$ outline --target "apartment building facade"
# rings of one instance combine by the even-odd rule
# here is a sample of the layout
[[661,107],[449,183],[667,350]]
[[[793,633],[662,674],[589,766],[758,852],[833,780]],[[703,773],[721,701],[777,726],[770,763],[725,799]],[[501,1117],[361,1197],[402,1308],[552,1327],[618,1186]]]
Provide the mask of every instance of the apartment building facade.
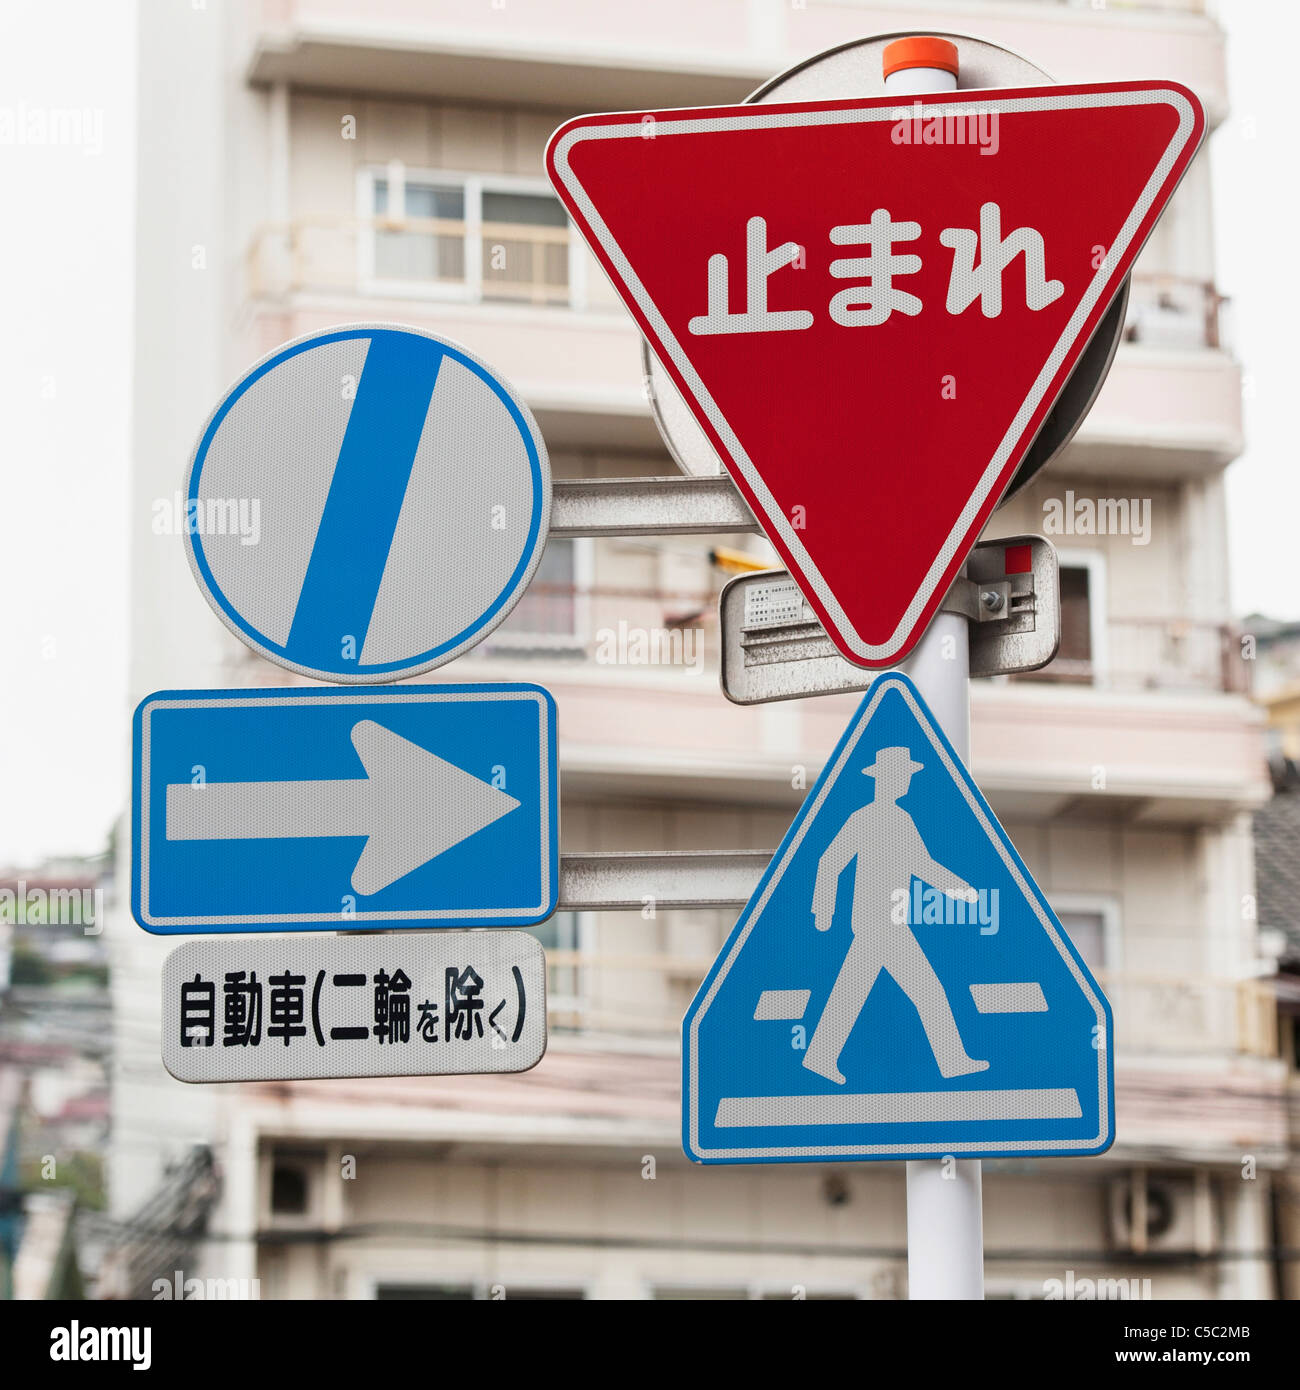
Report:
[[[503,371],[534,409],[558,477],[645,477],[675,472],[647,404],[638,333],[550,193],[541,158],[550,131],[579,111],[730,102],[809,54],[877,32],[965,30],[1024,54],[1061,81],[1170,76],[1196,89],[1216,126],[1226,114],[1222,33],[1197,0],[1167,0],[1115,10],[1031,0],[934,8],[837,0],[670,0],[652,7],[575,1],[268,0],[253,5],[141,6],[133,581],[132,702],[161,687],[277,684],[289,678],[229,638],[190,582],[180,538],[152,529],[153,504],[178,489],[195,431],[228,380],[278,343],[343,321],[404,321],[456,339]],[[989,1294],[1041,1298],[1060,1280],[1148,1280],[1151,1297],[1270,1296],[1274,1176],[1287,1162],[1284,1073],[1253,913],[1250,812],[1269,794],[1258,715],[1245,696],[1250,668],[1229,619],[1222,477],[1240,447],[1240,371],[1225,343],[1214,277],[1209,162],[1202,151],[1133,275],[1124,338],[1097,404],[1066,451],[996,514],[987,534],[1047,533],[1061,552],[1063,635],[1060,657],[1041,675],[972,684],[972,772],[1115,1006],[1118,1142],[1103,1159],[985,1163],[984,1202]],[[111,929],[117,1026],[112,1203],[122,1217],[146,1203],[166,1164],[200,1143],[214,1152],[223,1187],[199,1272],[260,1280],[263,1297],[894,1297],[906,1294],[903,1166],[695,1169],[679,1152],[677,1025],[735,914],[644,908],[640,912],[560,913],[538,932],[550,958],[551,1047],[538,1070],[521,1076],[182,1088],[159,1064],[158,972],[166,947],[120,916]],[[770,558],[761,537],[552,541],[531,591],[492,638],[434,678],[538,680],[559,703],[563,852],[774,848],[855,706],[847,696],[738,709],[719,694],[716,544]]]

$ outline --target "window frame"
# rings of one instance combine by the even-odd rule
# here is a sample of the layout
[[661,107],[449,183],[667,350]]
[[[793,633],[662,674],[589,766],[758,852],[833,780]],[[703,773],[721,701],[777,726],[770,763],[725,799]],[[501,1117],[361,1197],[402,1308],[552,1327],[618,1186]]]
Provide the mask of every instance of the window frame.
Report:
[[[1057,554],[1059,569],[1083,569],[1088,576],[1089,627],[1091,683],[1094,687],[1104,686],[1109,672],[1107,617],[1107,590],[1106,557],[1102,551],[1090,549],[1058,548]],[[1050,666],[1044,669],[1050,674]]]
[[507,658],[522,654],[553,653],[587,656],[591,641],[591,594],[595,571],[595,540],[590,537],[556,537],[573,546],[573,631],[569,633],[529,633],[508,630],[509,616],[506,624],[494,630],[486,644],[486,654],[490,657]]
[[[776,1282],[769,1278],[753,1279],[740,1278],[733,1281],[725,1278],[712,1279],[702,1276],[669,1279],[647,1276],[643,1282],[646,1299],[657,1302],[692,1301],[692,1295],[706,1295],[701,1301],[796,1301],[791,1294],[791,1284]],[[841,1280],[832,1280],[824,1282],[801,1282],[808,1301],[888,1301],[871,1299],[861,1286]],[[737,1291],[739,1298],[707,1298],[709,1294],[721,1289]],[[661,1298],[663,1290],[681,1294],[680,1298]]]
[[406,1270],[391,1276],[368,1270],[360,1277],[361,1300],[377,1302],[379,1288],[411,1288],[448,1287],[467,1288],[472,1292],[469,1301],[492,1301],[492,1288],[499,1283],[505,1287],[505,1301],[510,1301],[511,1288],[520,1293],[553,1293],[557,1291],[578,1291],[578,1301],[591,1301],[591,1293],[594,1283],[590,1276],[583,1275],[571,1277],[559,1274],[529,1274],[522,1279],[491,1278],[475,1273],[459,1277],[421,1277]]
[[[553,189],[546,179],[514,175],[442,170],[407,166],[399,160],[387,164],[367,163],[358,170],[356,192],[359,224],[357,243],[357,276],[359,291],[367,295],[494,306],[509,309],[557,309],[568,312],[586,309],[586,260],[571,220],[566,212],[568,288],[568,302],[539,305],[483,295],[482,252],[482,209],[484,192],[547,196],[558,203]],[[465,276],[462,284],[396,279],[379,276],[375,268],[375,183],[379,180],[394,181],[400,173],[402,184],[420,183],[460,189],[464,200],[465,247],[464,252]]]
[[[258,1155],[258,1190],[257,1199],[261,1223],[267,1229],[309,1229],[320,1225],[323,1196],[323,1155],[289,1146],[282,1149],[272,1144]],[[300,1212],[276,1211],[273,1206],[274,1171],[277,1167],[298,1168],[305,1178],[306,1198],[304,1209]]]
[[[548,977],[547,1008],[569,1013],[577,1022],[574,1032],[585,1032],[590,1011],[590,979],[587,966],[579,964],[569,968],[573,971],[573,993],[569,995],[552,994]],[[571,909],[567,912],[574,920],[574,952],[581,957],[593,954],[596,937],[595,914],[589,910]],[[562,909],[553,915],[552,920],[566,911]]]
[[[1047,892],[1048,901],[1054,913],[1094,914],[1102,918],[1103,961],[1100,970],[1109,975],[1123,969],[1123,935],[1120,902],[1114,894],[1079,892]],[[1062,927],[1068,937],[1068,930],[1062,922]]]

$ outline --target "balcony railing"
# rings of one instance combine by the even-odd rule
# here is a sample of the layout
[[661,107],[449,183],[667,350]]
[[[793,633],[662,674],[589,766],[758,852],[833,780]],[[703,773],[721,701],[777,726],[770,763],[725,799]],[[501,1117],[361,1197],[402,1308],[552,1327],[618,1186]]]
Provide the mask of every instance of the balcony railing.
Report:
[[[573,585],[533,582],[507,620],[472,653],[479,658],[570,662],[603,666],[667,670],[680,669],[717,678],[720,652],[716,590],[680,591],[625,586]],[[1249,693],[1253,663],[1243,658],[1242,634],[1231,625],[1153,618],[1116,620],[1105,625],[1106,652],[1101,660],[1060,655],[1042,671],[1011,677],[1013,681],[1067,684],[1120,692]],[[292,681],[245,646],[232,644],[230,659],[231,680]]]
[[[1118,1050],[1148,1054],[1224,1054],[1275,1057],[1278,1052],[1277,1003],[1271,983],[1264,980],[1230,980],[1207,976],[1100,969],[1096,974],[1112,1006]],[[688,1004],[713,961],[703,957],[548,950],[549,1026],[559,1031],[648,1038],[676,1035]]]
[[[246,257],[247,292],[252,299],[293,293],[408,294],[415,299],[439,295],[464,299],[565,305],[573,302],[572,237],[569,227],[482,222],[474,235],[468,222],[443,218],[318,215],[260,228],[252,239]],[[1222,311],[1226,300],[1209,281],[1164,273],[1136,272],[1132,275],[1129,308],[1124,333],[1125,342],[1172,349],[1217,348],[1223,346]]]
[[[1207,0],[1118,0],[1111,0],[1115,8],[1151,11],[1162,11],[1179,14],[1209,14]],[[1095,0],[1037,0],[1037,2],[1075,9],[1097,11],[1100,7]]]
[[1251,663],[1244,659],[1240,633],[1234,626],[1172,618],[1134,618],[1109,621],[1104,630],[1105,651],[1094,657],[1063,652],[1045,668],[1013,679],[1036,682],[1058,682],[1124,691],[1204,692],[1247,693],[1251,685]]
[[[648,588],[533,583],[508,621],[485,643],[485,653],[552,655],[561,650],[573,659],[613,665],[683,665],[716,672],[719,652],[716,590],[676,591]],[[1171,618],[1131,618],[1107,622],[1103,633],[1104,651],[1093,657],[1062,655],[1042,671],[1018,679],[1088,685],[1103,689],[1241,693],[1249,690],[1251,662],[1244,660],[1240,633],[1230,625]]]
[[509,618],[484,644],[487,651],[513,654],[535,651],[542,656],[561,649],[578,659],[602,664],[660,666],[690,664],[716,671],[718,667],[717,589],[676,591],[651,587],[575,585],[533,582]]
[[1124,341],[1131,344],[1176,350],[1201,348],[1218,349],[1224,347],[1224,306],[1229,302],[1211,282],[1191,277],[1154,272],[1134,272],[1131,278],[1130,297],[1124,331]]
[[245,259],[248,296],[254,299],[301,292],[400,295],[564,305],[571,303],[571,237],[568,227],[482,221],[474,234],[467,222],[443,218],[305,216],[286,224],[266,225],[255,234]]

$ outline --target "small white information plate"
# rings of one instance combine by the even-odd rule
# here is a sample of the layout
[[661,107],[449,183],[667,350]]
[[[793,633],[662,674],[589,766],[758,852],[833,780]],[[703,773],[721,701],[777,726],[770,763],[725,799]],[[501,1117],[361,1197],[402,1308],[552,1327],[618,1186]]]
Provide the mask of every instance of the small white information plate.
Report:
[[815,614],[804,598],[796,582],[787,575],[775,580],[767,578],[755,579],[745,586],[744,625],[746,630],[789,625],[817,620]]
[[539,1061],[546,1050],[546,971],[541,943],[527,932],[475,930],[265,938],[207,938],[188,941],[170,954],[163,967],[163,1063],[172,1076],[186,1083],[525,1072]]

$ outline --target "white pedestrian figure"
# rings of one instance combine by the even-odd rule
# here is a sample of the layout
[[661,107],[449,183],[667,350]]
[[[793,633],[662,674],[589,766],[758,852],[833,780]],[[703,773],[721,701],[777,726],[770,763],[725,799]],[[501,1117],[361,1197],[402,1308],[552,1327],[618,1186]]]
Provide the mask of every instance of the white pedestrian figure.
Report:
[[804,1066],[839,1085],[846,1082],[838,1067],[839,1056],[882,970],[889,973],[915,1006],[942,1076],[949,1078],[986,1070],[989,1063],[968,1056],[943,987],[910,927],[906,909],[898,910],[896,903],[909,901],[912,876],[952,897],[976,902],[977,891],[930,856],[910,814],[896,803],[907,792],[912,776],[924,766],[913,761],[908,747],[880,748],[874,763],[862,771],[875,779],[875,799],[849,816],[819,861],[812,903],[815,927],[824,932],[832,926],[839,875],[856,858],[852,899],[852,941],[802,1061]]

